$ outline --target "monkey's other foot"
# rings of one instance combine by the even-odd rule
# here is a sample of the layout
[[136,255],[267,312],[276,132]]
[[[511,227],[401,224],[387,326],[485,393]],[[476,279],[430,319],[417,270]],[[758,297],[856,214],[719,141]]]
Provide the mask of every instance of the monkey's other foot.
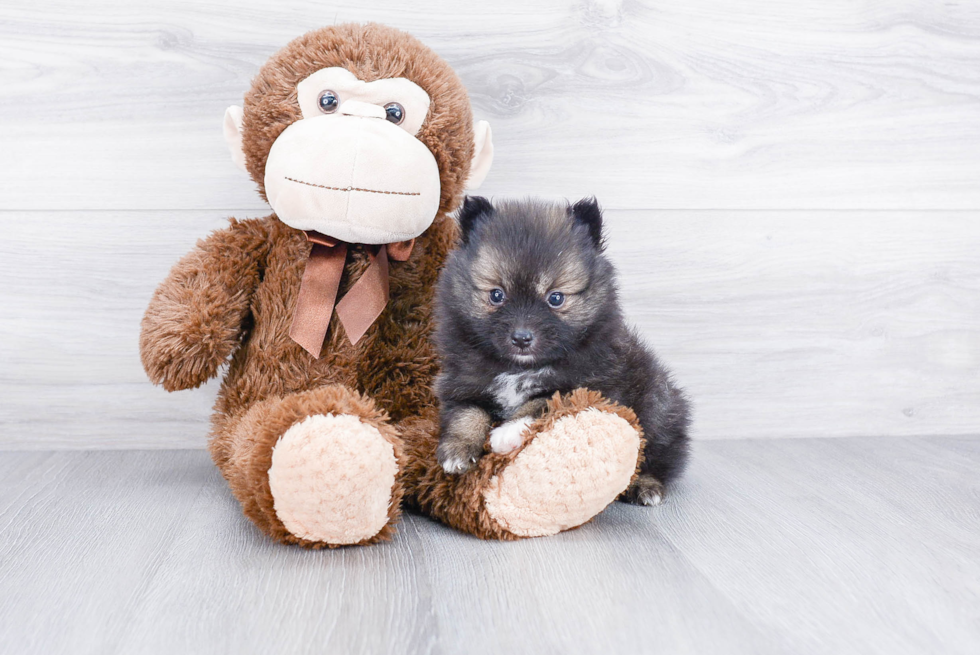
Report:
[[[523,537],[551,535],[583,524],[601,511],[627,488],[636,466],[640,437],[633,425],[617,414],[589,407],[584,410],[565,415],[543,430],[527,437],[528,442],[509,465],[492,478],[484,493],[484,503],[490,517],[512,534]],[[582,405],[589,397],[584,395],[576,401]]]

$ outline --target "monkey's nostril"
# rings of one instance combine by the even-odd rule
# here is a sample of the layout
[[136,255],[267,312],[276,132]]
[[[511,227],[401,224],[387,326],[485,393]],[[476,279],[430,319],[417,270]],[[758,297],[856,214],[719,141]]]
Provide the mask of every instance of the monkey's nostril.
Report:
[[534,335],[530,330],[524,329],[518,329],[513,332],[511,338],[512,344],[520,348],[526,348],[531,345],[534,339]]

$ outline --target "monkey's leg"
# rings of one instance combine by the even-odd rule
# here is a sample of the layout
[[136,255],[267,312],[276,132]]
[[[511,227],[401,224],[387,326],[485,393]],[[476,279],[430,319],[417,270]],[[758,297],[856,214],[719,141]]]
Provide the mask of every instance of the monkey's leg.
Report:
[[635,474],[643,443],[639,426],[632,411],[611,403],[595,392],[577,390],[568,396],[552,398],[544,415],[531,424],[523,446],[507,454],[488,453],[479,460],[473,469],[462,475],[448,475],[436,461],[437,423],[435,412],[400,423],[399,429],[405,444],[406,456],[403,481],[408,504],[456,528],[486,539],[513,539],[554,534],[583,524],[600,512],[628,487]]
[[246,515],[265,533],[280,542],[315,548],[371,543],[391,537],[399,515],[402,490],[397,476],[402,463],[401,441],[395,429],[387,421],[386,415],[375,407],[373,401],[339,384],[257,402],[236,421],[216,430],[208,447]]

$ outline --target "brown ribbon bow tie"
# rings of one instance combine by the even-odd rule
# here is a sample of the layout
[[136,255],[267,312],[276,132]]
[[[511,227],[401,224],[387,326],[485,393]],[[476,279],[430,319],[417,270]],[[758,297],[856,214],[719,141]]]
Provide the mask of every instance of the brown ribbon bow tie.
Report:
[[313,244],[305,269],[289,336],[315,358],[319,357],[334,309],[352,344],[356,344],[386,306],[389,296],[388,257],[397,261],[407,261],[414,246],[414,239],[406,241],[378,246],[375,254],[370,255],[371,263],[340,301],[335,303],[345,264],[348,244],[314,231],[306,231],[307,237]]

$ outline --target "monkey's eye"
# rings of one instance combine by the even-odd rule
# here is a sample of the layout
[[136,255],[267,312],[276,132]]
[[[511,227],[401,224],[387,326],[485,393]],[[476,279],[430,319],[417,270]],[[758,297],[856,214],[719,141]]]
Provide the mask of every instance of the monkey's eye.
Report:
[[561,307],[565,301],[565,296],[562,292],[558,291],[553,291],[548,297],[547,301],[550,307],[555,308]]
[[505,295],[504,291],[498,288],[492,289],[489,294],[489,302],[493,305],[498,306],[502,304],[505,299]]
[[340,102],[339,98],[334,91],[324,90],[319,94],[317,102],[320,111],[327,114],[335,112],[339,106]]
[[392,102],[385,105],[384,108],[386,112],[386,119],[396,125],[401,124],[405,118],[405,111],[402,105],[396,102]]

